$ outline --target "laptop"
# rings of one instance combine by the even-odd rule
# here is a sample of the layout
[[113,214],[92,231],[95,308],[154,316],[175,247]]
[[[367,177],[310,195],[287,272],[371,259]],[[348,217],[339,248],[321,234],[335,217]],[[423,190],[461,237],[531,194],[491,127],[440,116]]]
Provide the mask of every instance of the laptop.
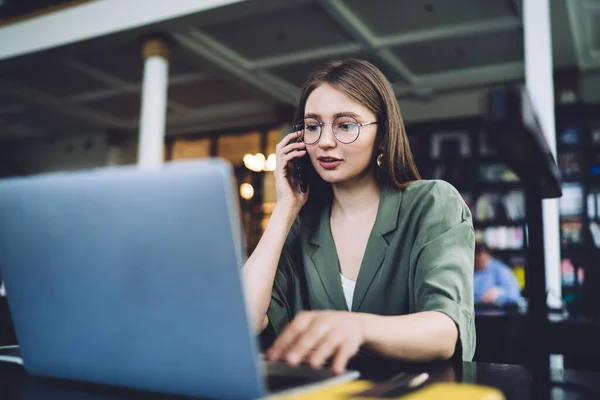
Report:
[[135,167],[117,167],[79,172],[52,173],[23,178],[11,178],[0,181],[0,264],[24,368],[33,375],[92,382],[179,395],[224,398],[255,398],[352,380],[359,376],[355,370],[337,376],[327,369],[293,368],[280,364],[269,364],[261,360],[257,339],[250,327],[240,275],[243,259],[242,232],[234,174],[231,165],[220,159],[170,164],[158,169],[146,170]]

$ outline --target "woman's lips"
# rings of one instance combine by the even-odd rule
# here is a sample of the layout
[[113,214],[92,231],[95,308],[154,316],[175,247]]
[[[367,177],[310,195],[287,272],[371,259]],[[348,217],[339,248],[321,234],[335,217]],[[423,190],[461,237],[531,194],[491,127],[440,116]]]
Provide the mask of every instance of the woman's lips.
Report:
[[321,167],[327,170],[331,170],[337,168],[342,162],[343,161],[338,159],[332,158],[320,158],[319,161]]

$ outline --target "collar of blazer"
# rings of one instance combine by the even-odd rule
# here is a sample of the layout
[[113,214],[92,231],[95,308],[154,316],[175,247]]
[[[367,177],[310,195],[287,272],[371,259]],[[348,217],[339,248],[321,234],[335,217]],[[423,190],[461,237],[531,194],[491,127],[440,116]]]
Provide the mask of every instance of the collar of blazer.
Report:
[[[381,191],[380,201],[375,222],[369,237],[361,265],[355,289],[352,307],[352,311],[359,311],[362,303],[370,285],[377,274],[385,258],[389,244],[385,237],[396,230],[398,222],[399,213],[404,191],[395,191],[388,188]],[[340,283],[339,266],[335,245],[331,232],[330,223],[330,207],[323,207],[321,211],[316,224],[311,224],[312,228],[308,240],[312,247],[310,257],[314,267],[329,298],[333,309],[343,310],[347,309],[342,288]]]

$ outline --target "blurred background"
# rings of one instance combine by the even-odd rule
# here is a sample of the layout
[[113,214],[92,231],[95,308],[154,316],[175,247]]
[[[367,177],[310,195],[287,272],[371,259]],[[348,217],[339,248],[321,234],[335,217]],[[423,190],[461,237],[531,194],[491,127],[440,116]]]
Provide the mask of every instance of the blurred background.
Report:
[[[272,172],[276,142],[292,128],[294,112],[303,81],[314,67],[329,59],[363,58],[378,66],[392,83],[400,105],[418,167],[424,179],[445,179],[457,187],[472,211],[477,238],[488,245],[494,256],[509,266],[526,300],[528,283],[525,265],[526,231],[524,187],[488,141],[482,129],[481,99],[485,91],[497,85],[525,83],[522,5],[521,0],[351,0],[223,1],[166,19],[155,19],[102,35],[85,35],[105,23],[119,24],[121,16],[165,3],[176,9],[187,1],[147,0],[112,1],[114,14],[92,15],[76,10],[103,1],[31,0],[0,0],[0,42],[13,32],[14,41],[0,43],[0,178],[136,163],[145,59],[144,49],[150,39],[157,39],[168,51],[168,96],[163,157],[165,161],[221,157],[235,165],[248,252],[257,244],[276,200]],[[590,268],[599,268],[600,258],[593,259],[594,249],[600,248],[600,0],[550,0],[557,146],[557,159],[563,179],[563,196],[560,200],[562,302],[577,306]],[[30,31],[9,31],[25,21],[33,25],[50,14],[72,12],[72,26],[82,26],[81,39],[48,41],[38,49],[19,51],[16,44],[44,40]],[[59,38],[74,30],[69,25],[53,26]]]

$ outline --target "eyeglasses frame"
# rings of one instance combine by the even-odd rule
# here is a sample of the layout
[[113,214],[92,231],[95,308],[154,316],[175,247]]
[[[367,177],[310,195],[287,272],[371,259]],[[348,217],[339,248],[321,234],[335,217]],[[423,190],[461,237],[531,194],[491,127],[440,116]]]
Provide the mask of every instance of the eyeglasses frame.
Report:
[[[317,144],[320,140],[322,136],[324,128],[324,125],[332,125],[332,133],[336,141],[337,141],[343,144],[350,144],[355,142],[359,138],[360,134],[360,127],[366,126],[378,123],[378,121],[369,122],[365,123],[359,123],[354,117],[350,116],[340,116],[336,118],[331,122],[323,122],[316,118],[312,117],[304,118],[304,120],[308,119],[312,119],[318,122],[321,129],[319,136],[316,141],[307,144],[304,140],[304,135],[302,135],[302,141],[307,145],[312,145]],[[354,119],[357,123],[359,130],[357,135],[355,139],[349,142],[343,142],[338,139],[333,129],[333,125],[336,120],[343,117],[350,118]],[[298,131],[297,127],[302,123],[298,123],[293,126]],[[304,129],[301,130],[304,131]]]

